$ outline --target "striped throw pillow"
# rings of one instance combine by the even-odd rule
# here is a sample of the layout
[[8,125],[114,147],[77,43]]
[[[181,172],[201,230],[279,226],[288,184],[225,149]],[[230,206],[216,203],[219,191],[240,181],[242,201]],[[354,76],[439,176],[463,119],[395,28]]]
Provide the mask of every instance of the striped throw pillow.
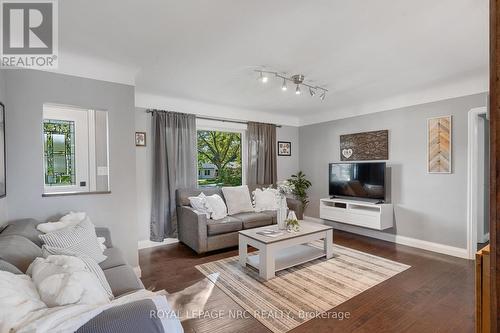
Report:
[[79,255],[71,251],[64,249],[54,248],[43,244],[42,249],[42,254],[45,259],[50,255],[59,255],[74,256],[82,260],[86,266],[88,271],[92,272],[98,279],[103,288],[106,292],[111,301],[114,297],[112,290],[109,284],[101,267],[90,257],[88,255],[82,254]]
[[87,217],[78,224],[74,226],[72,226],[50,233],[39,235],[39,237],[48,247],[67,250],[79,255],[83,254],[89,256],[99,264],[107,258],[102,252],[96,235],[95,228],[91,221]]

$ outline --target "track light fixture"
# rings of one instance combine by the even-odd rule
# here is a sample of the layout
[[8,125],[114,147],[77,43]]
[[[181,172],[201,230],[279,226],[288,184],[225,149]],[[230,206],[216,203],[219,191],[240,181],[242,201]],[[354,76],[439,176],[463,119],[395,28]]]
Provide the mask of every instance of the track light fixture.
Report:
[[325,100],[328,89],[320,86],[309,84],[304,81],[304,75],[300,74],[297,74],[289,77],[274,71],[270,71],[261,69],[254,71],[260,74],[258,79],[263,83],[267,83],[269,79],[268,75],[272,75],[276,78],[283,80],[281,88],[284,92],[288,89],[287,84],[287,80],[296,85],[295,94],[299,95],[302,93],[301,86],[304,86],[308,88],[310,96],[315,97],[319,91],[319,97],[321,101]]
[[280,88],[284,91],[288,90],[287,89],[286,79],[283,79],[282,88]]

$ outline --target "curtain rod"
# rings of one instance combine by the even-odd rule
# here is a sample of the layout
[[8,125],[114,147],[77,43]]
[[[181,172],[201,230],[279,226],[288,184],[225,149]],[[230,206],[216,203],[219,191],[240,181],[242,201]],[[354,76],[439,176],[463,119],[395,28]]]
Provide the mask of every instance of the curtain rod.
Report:
[[[223,118],[211,117],[201,116],[195,115],[197,119],[209,120],[225,122],[232,123],[243,124],[247,124],[250,122],[246,121],[243,121],[231,119]],[[160,110],[156,110],[154,111],[165,112],[174,112],[176,111]],[[147,108],[146,113],[153,113],[153,111],[152,109],[148,109]],[[275,124],[271,124],[278,128],[280,128],[283,126]]]

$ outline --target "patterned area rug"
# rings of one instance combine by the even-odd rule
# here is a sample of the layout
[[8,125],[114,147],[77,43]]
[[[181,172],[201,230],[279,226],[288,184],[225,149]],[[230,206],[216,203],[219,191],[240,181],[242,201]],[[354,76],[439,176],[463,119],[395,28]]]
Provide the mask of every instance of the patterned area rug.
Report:
[[[263,280],[258,276],[258,271],[250,267],[240,267],[237,256],[196,266],[204,275],[242,307],[273,332],[280,333],[286,332],[319,315],[333,308],[366,290],[410,268],[410,266],[334,244],[334,256],[331,260],[319,259],[284,270],[277,272],[276,277],[268,281]],[[324,242],[320,241],[310,245],[322,248]]]

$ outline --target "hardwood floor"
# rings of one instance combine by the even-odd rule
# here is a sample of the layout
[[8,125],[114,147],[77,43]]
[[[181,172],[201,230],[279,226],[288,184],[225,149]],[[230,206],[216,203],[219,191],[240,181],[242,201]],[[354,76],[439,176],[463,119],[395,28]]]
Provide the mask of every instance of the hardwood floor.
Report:
[[[291,331],[291,333],[308,332],[378,332],[474,332],[474,262],[369,238],[339,231],[334,231],[334,243],[411,265],[411,268],[353,298],[329,311],[332,317],[335,312],[350,312],[350,318],[341,320],[317,318],[309,321]],[[237,255],[237,249],[216,252],[200,256],[183,244],[175,244],[140,250],[139,259],[142,272],[142,280],[147,288],[166,289],[170,294],[204,281],[205,277],[194,267],[199,264]],[[243,309],[219,289],[214,287],[203,310],[207,313],[224,313],[218,318],[197,318],[183,321],[185,332],[271,332],[251,315],[239,319],[229,318],[228,313]]]

